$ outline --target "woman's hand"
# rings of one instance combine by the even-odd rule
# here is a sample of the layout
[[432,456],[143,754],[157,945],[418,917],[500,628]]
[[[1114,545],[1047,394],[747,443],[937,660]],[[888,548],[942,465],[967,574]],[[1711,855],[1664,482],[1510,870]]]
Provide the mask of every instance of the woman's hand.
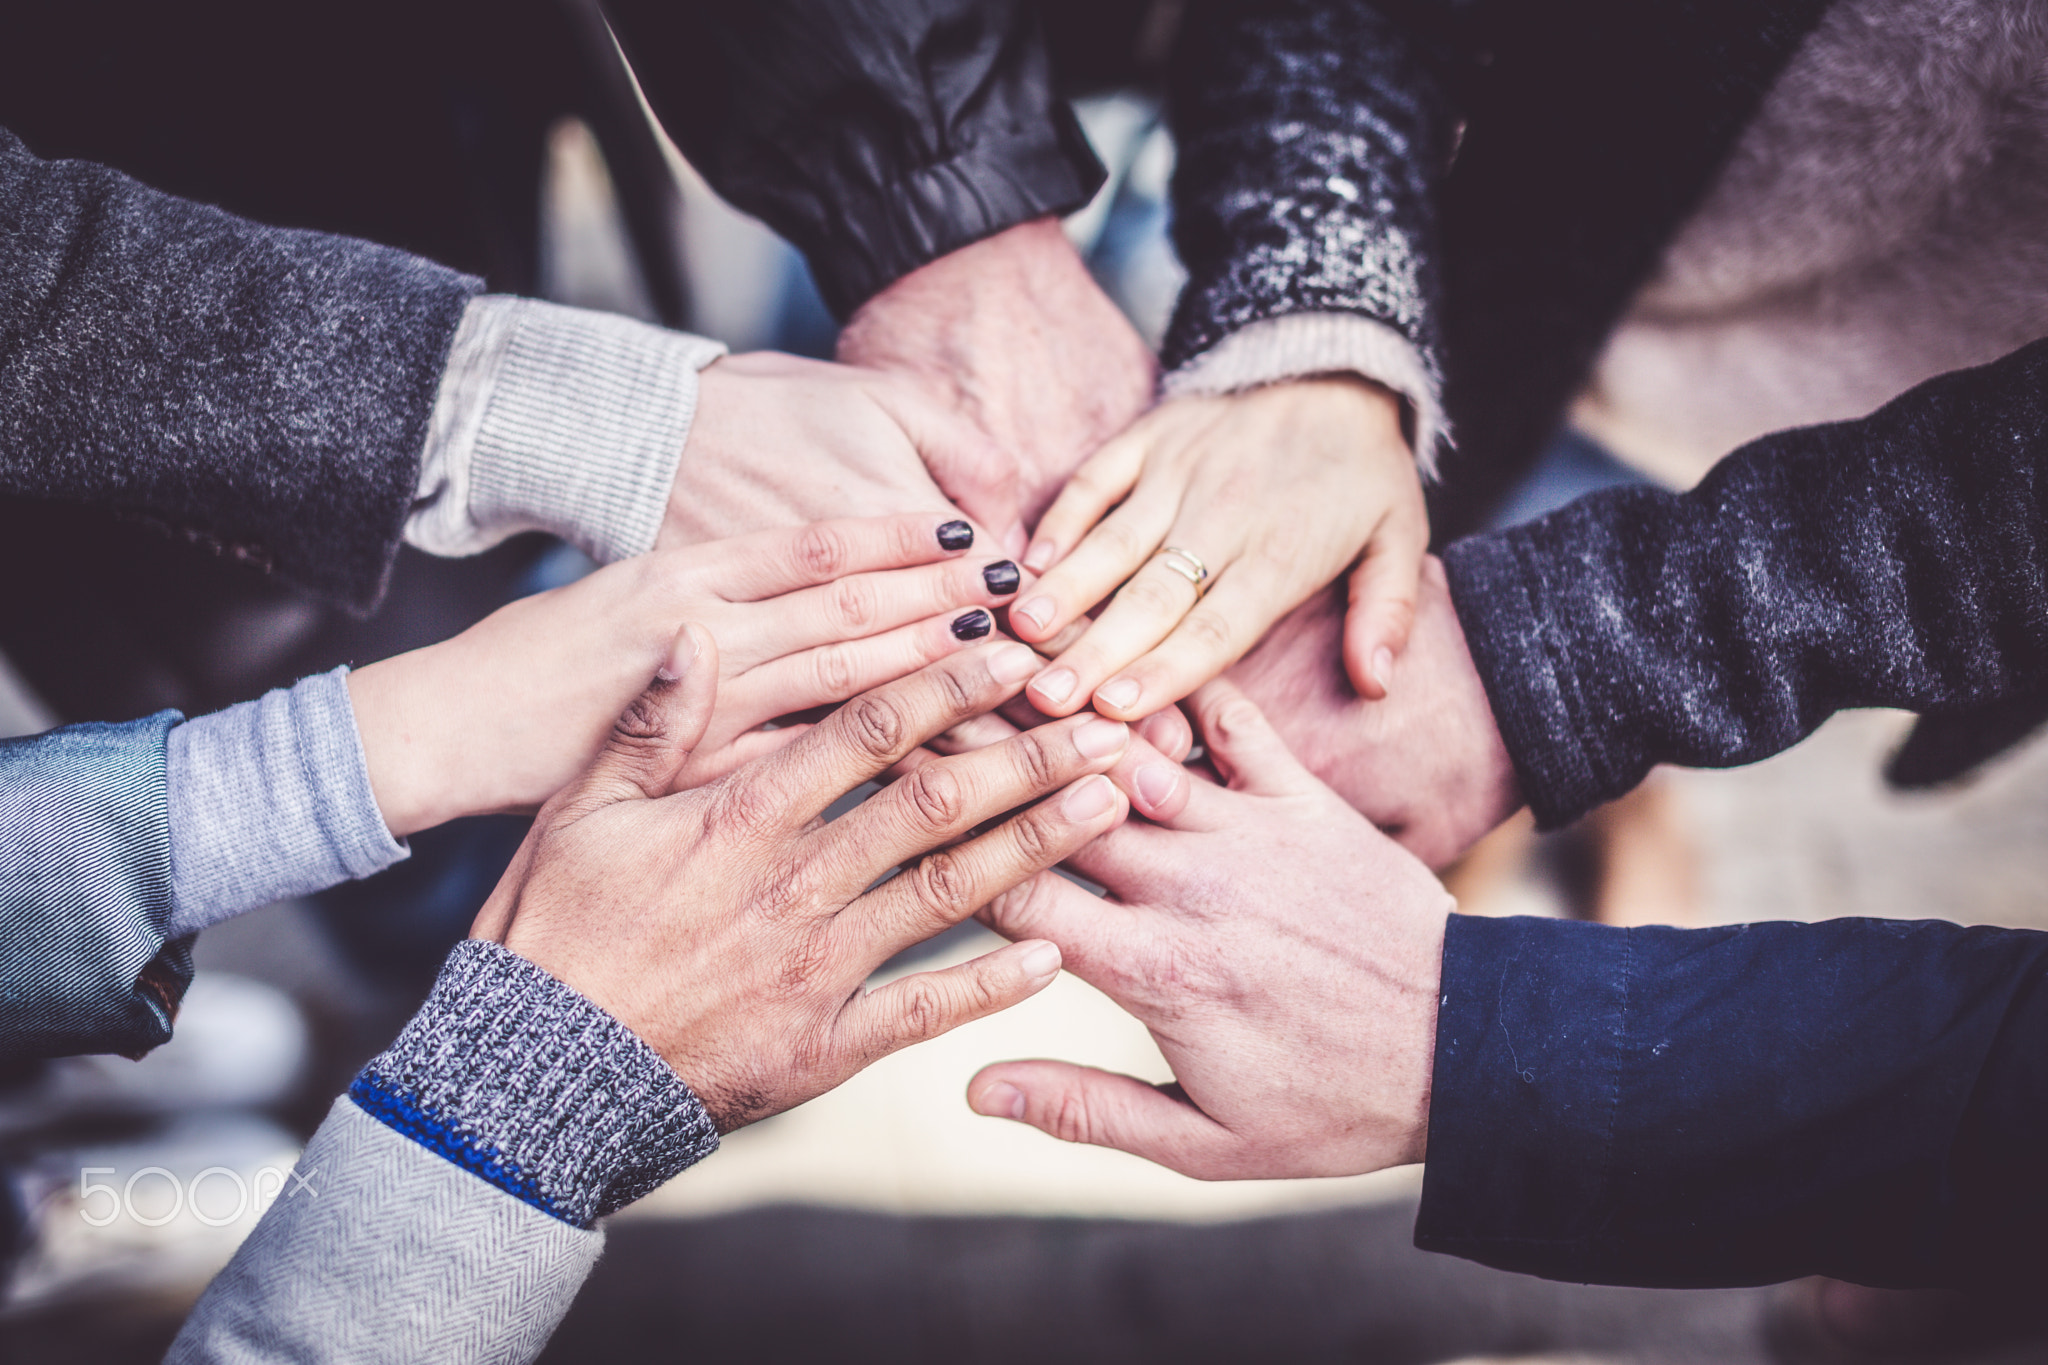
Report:
[[993,608],[1015,593],[1020,573],[1010,560],[968,554],[974,535],[965,522],[923,515],[819,523],[639,557],[599,570],[574,584],[513,602],[451,640],[361,668],[347,679],[376,799],[393,834],[399,837],[461,815],[535,809],[591,761],[621,710],[669,660],[683,621],[696,622],[720,643],[720,706],[684,775],[685,786],[709,780],[794,738],[805,727],[759,728],[779,716],[838,702],[915,670],[991,633]]
[[[1064,715],[1090,705],[1105,715],[1134,720],[1179,700],[1239,659],[1273,623],[1364,555],[1353,579],[1353,598],[1362,624],[1357,649],[1375,697],[1407,635],[1428,531],[1419,476],[1401,430],[1398,399],[1377,385],[1349,378],[1296,381],[1224,397],[1168,400],[1108,443],[1079,470],[1040,523],[1024,561],[1045,576],[1009,613],[1018,638],[1060,652],[1027,689],[1031,701],[1049,715]],[[1112,598],[1092,623],[1084,614],[1106,598]]]

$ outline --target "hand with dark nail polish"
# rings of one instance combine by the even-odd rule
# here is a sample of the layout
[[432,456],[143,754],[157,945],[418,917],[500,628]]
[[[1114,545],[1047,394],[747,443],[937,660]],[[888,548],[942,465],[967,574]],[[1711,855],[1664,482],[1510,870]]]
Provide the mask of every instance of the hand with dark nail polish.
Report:
[[1014,561],[1004,560],[985,567],[983,571],[984,582],[991,594],[1007,596],[1017,591],[1021,580],[1019,568]]
[[940,525],[936,532],[939,545],[947,551],[960,551],[970,548],[974,542],[974,531],[971,525],[963,520],[951,520]]
[[984,609],[976,608],[956,618],[951,624],[951,632],[955,638],[965,641],[977,640],[988,635],[992,629],[993,617]]

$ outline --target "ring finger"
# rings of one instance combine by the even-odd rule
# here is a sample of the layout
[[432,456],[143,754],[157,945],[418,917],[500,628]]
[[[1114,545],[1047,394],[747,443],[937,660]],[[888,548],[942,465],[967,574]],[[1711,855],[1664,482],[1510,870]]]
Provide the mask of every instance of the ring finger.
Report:
[[[1065,714],[1081,707],[1112,674],[1167,639],[1196,605],[1201,596],[1183,556],[1157,552],[1116,594],[1096,620],[1073,646],[1063,652],[1029,684],[1027,692],[1033,703],[1049,714]],[[1100,700],[1126,714],[1133,697],[1107,696]]]

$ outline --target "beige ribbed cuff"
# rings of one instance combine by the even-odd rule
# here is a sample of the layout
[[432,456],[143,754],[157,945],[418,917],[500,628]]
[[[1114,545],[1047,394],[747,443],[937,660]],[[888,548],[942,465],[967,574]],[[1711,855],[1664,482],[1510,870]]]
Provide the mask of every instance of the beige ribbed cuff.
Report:
[[438,556],[475,554],[520,531],[543,530],[563,537],[603,564],[648,551],[654,544],[696,409],[699,370],[726,353],[722,344],[622,317],[510,296],[482,296],[471,302],[455,338],[432,417],[417,496],[404,533],[409,543]]
[[1408,403],[1412,440],[1419,470],[1425,480],[1435,479],[1438,448],[1449,443],[1450,435],[1441,404],[1440,382],[1421,352],[1400,331],[1374,319],[1347,313],[1300,313],[1262,320],[1239,329],[1163,378],[1162,393],[1168,397],[1223,395],[1278,382],[1328,374],[1357,374],[1398,393]]

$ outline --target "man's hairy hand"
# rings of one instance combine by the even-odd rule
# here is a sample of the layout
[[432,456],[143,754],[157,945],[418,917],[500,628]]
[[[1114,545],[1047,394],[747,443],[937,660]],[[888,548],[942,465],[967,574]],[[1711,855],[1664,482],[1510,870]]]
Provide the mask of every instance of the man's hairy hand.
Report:
[[1409,646],[1393,661],[1388,698],[1377,702],[1363,699],[1351,688],[1342,657],[1345,616],[1344,586],[1316,595],[1276,624],[1265,640],[1226,676],[1257,702],[1305,765],[1357,810],[1432,867],[1444,867],[1523,805],[1516,776],[1470,652],[1439,559],[1427,557],[1423,564]]
[[[1124,819],[1126,805],[1104,773],[1128,745],[1126,727],[1089,716],[1040,728],[979,752],[935,760],[829,825],[820,818],[830,802],[889,768],[927,740],[1017,693],[1036,657],[1021,644],[984,644],[854,699],[783,748],[703,788],[675,790],[711,718],[719,671],[710,635],[688,626],[660,679],[624,715],[592,767],[547,804],[471,931],[503,943],[591,998],[642,1037],[691,1085],[722,1132],[780,1111],[830,1089],[884,1055],[1015,1003],[1041,989],[1060,969],[1058,950],[1044,942],[1021,943],[950,969],[913,975],[871,992],[863,984],[888,957],[953,925],[1026,877],[1053,865]],[[982,834],[980,825],[1025,808]]]
[[949,254],[900,279],[858,309],[840,336],[839,360],[905,378],[942,405],[964,414],[1002,453],[997,465],[968,460],[932,464],[937,483],[963,511],[994,530],[1011,554],[1022,553],[1026,534],[1084,458],[1150,406],[1157,370],[1151,351],[1093,279],[1056,220],[1048,218],[1020,225]]

